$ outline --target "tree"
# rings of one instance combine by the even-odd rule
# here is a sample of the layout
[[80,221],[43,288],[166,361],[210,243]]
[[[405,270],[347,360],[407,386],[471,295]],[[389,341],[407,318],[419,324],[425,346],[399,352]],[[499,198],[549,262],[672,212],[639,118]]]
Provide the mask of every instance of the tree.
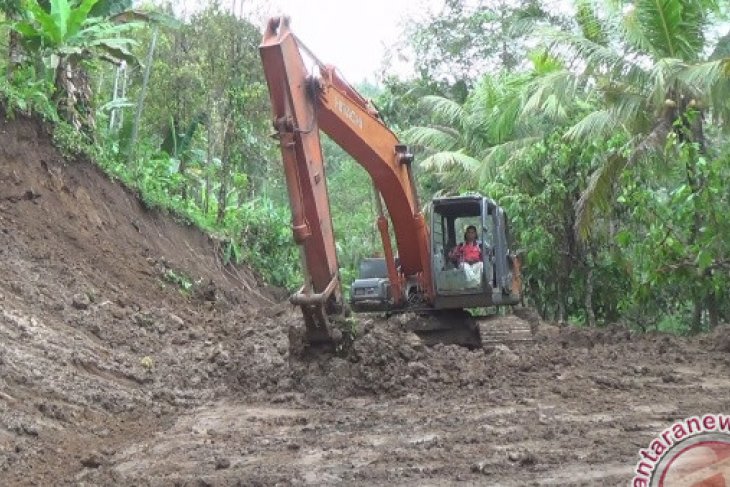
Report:
[[[584,117],[568,130],[566,136],[575,141],[607,138],[616,132],[625,133],[628,143],[601,158],[588,186],[577,203],[576,229],[585,236],[596,223],[598,209],[608,209],[611,195],[624,170],[644,161],[662,157],[670,135],[674,134],[690,153],[686,157],[668,156],[683,164],[685,183],[693,195],[699,195],[703,186],[696,163],[708,154],[705,122],[708,116],[717,121],[727,121],[730,114],[730,58],[726,57],[728,42],[727,35],[713,44],[708,34],[718,12],[718,4],[713,0],[677,0],[618,2],[601,5],[582,0],[578,4],[580,33],[554,33],[550,35],[554,43],[553,52],[568,59],[567,65],[582,66],[582,70],[566,69],[563,85],[543,83],[543,94],[583,90],[587,97],[596,101],[597,109]],[[703,309],[715,301],[714,291],[694,294],[693,330],[699,330]],[[687,245],[694,246],[707,217],[696,205]]]
[[12,24],[13,30],[19,34],[26,50],[32,57],[32,61],[41,75],[50,78],[56,89],[55,98],[62,114],[75,128],[88,130],[95,125],[91,103],[91,90],[88,74],[83,67],[84,62],[90,60],[104,60],[114,62],[124,60],[130,63],[136,63],[137,59],[131,52],[134,40],[121,36],[140,26],[137,22],[114,24],[107,19],[90,15],[98,0],[82,0],[79,4],[65,0],[51,0],[47,9],[36,0],[22,0],[25,18]]
[[[7,72],[8,78],[11,78],[14,71],[21,63],[23,55],[21,48],[20,35],[16,30],[10,29],[8,36],[8,57]],[[22,15],[22,9],[21,0],[6,0],[0,3],[0,12],[5,16],[8,21],[17,21]]]
[[730,41],[727,35],[713,44],[707,35],[718,11],[716,0],[642,0],[634,2],[614,1],[601,4],[579,0],[577,20],[580,28],[578,33],[553,31],[546,34],[552,42],[552,53],[567,60],[561,73],[538,80],[540,97],[534,105],[541,110],[551,97],[581,96],[595,101],[596,110],[589,113],[568,130],[566,135],[572,140],[577,141],[608,137],[618,131],[629,135],[625,146],[604,158],[579,202],[578,230],[584,234],[589,230],[596,208],[605,207],[614,184],[623,169],[661,150],[672,131],[679,131],[706,150],[703,125],[706,115],[725,122],[730,114],[730,106],[727,102],[730,91],[730,57],[726,56]]
[[475,183],[483,183],[494,178],[499,166],[512,159],[541,139],[555,121],[564,121],[565,114],[554,106],[546,106],[541,113],[531,113],[530,104],[532,100],[530,88],[534,79],[550,75],[561,66],[542,51],[529,55],[532,68],[529,72],[521,74],[504,73],[484,76],[477,84],[463,103],[441,96],[426,96],[421,99],[422,105],[433,118],[428,126],[413,127],[405,132],[405,138],[427,152],[421,164],[426,170],[432,170],[453,181],[469,179],[463,177],[463,172],[477,176]]
[[484,1],[446,0],[439,11],[431,13],[421,22],[410,24],[406,30],[406,41],[414,53],[414,67],[422,78],[445,82],[456,87],[460,86],[463,93],[485,74],[503,70],[511,72],[522,66],[525,53],[529,50],[526,44],[527,35],[536,24],[561,25],[565,20],[550,13],[561,10],[549,6],[547,0],[521,0],[517,1],[499,0]]
[[225,220],[228,210],[238,207],[247,199],[266,191],[272,173],[268,161],[274,145],[268,139],[270,128],[268,99],[257,49],[260,39],[259,28],[214,5],[194,15],[177,30],[162,29],[158,41],[158,47],[151,73],[142,126],[149,132],[147,143],[155,143],[174,160],[174,169],[183,182],[177,192],[184,200],[189,197],[208,212],[214,213],[219,221]]

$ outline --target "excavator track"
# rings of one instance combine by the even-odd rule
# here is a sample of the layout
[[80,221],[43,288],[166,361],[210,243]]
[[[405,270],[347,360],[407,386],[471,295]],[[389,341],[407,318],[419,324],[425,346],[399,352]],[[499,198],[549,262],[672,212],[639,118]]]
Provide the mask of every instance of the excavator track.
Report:
[[527,320],[521,318],[514,314],[502,316],[498,315],[476,318],[480,344],[482,348],[489,348],[499,344],[522,344],[534,342],[534,326],[530,324]]
[[416,333],[426,345],[445,344],[455,344],[472,348],[492,348],[499,344],[527,344],[533,342],[536,329],[536,322],[528,317],[523,317],[517,313],[505,315],[495,315],[482,317],[474,316],[463,310],[452,310],[429,314],[409,323],[406,327]]

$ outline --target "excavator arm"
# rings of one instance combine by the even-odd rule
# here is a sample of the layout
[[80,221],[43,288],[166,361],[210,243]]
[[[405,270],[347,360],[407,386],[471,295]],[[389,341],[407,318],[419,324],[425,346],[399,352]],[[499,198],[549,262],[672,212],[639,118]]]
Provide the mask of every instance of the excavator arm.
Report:
[[[388,220],[381,210],[378,220],[394,305],[398,305],[405,299],[403,291],[406,278],[418,282],[420,293],[428,299],[433,297],[428,229],[421,211],[411,168],[413,157],[381,119],[372,105],[338,75],[333,67],[323,65],[314,57],[289,29],[288,17],[270,19],[259,47],[271,99],[274,127],[280,146],[292,214],[292,229],[295,242],[300,245],[305,282],[301,289],[290,298],[292,302],[302,307],[310,343],[332,341],[333,333],[329,317],[342,312],[343,306],[325,170],[320,139],[320,129],[328,135],[347,152],[368,172],[376,189],[378,202],[382,196],[392,224],[399,258],[397,264],[391,248]],[[316,75],[307,70],[303,55],[307,53],[316,66]]]

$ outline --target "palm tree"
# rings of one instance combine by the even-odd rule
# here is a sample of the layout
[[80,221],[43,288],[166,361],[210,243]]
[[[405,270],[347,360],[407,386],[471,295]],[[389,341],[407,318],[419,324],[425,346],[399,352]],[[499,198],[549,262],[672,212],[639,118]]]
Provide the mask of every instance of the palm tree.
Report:
[[535,105],[539,110],[551,96],[568,94],[592,100],[597,108],[586,115],[569,129],[566,136],[573,141],[584,141],[624,133],[629,140],[626,146],[606,156],[596,171],[577,205],[578,216],[576,228],[584,237],[589,231],[597,209],[606,207],[615,183],[624,169],[663,148],[670,133],[680,130],[704,151],[706,147],[702,120],[708,115],[727,122],[730,112],[730,35],[713,42],[708,35],[715,23],[718,6],[717,0],[636,0],[632,2],[616,0],[600,3],[589,0],[577,0],[577,20],[581,32],[571,33],[554,31],[547,34],[553,54],[566,60],[566,68],[561,74],[563,83],[547,78],[538,81],[540,96]]
[[559,67],[554,59],[542,52],[530,56],[533,66],[532,72],[522,74],[487,75],[478,82],[463,104],[442,96],[426,96],[421,101],[422,106],[431,114],[432,124],[428,126],[414,127],[404,132],[404,139],[426,151],[427,156],[420,162],[423,168],[437,173],[453,188],[455,181],[463,181],[463,175],[476,175],[478,184],[493,179],[499,166],[516,158],[527,148],[542,138],[548,120],[553,121],[564,116],[562,105],[554,104],[555,110],[548,110],[538,115],[523,116],[533,98],[530,88],[534,79],[548,75]]
[[[685,162],[686,183],[694,195],[699,191],[696,161],[709,150],[704,124],[711,116],[720,126],[730,118],[730,34],[713,40],[710,34],[718,30],[719,6],[717,0],[612,0],[601,3],[588,0],[577,0],[577,18],[580,32],[552,32],[548,34],[553,54],[565,60],[566,68],[562,74],[562,84],[550,79],[538,80],[534,93],[541,93],[533,104],[539,110],[551,96],[568,93],[591,102],[595,108],[567,130],[566,137],[576,143],[609,138],[619,133],[627,141],[624,146],[604,155],[576,205],[576,231],[585,238],[595,223],[598,210],[609,208],[613,190],[624,170],[650,158],[661,158],[670,136],[688,144],[692,153]],[[702,311],[706,307],[713,323],[714,291],[709,291],[705,297],[695,292],[692,330],[700,329]],[[693,244],[704,218],[697,207],[688,243]]]

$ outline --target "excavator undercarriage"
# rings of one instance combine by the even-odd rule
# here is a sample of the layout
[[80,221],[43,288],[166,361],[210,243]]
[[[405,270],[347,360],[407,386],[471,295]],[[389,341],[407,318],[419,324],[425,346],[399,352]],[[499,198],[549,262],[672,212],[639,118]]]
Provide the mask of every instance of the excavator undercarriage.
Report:
[[480,348],[488,349],[498,344],[515,344],[532,342],[535,329],[535,325],[515,314],[497,314],[481,316],[473,315],[465,310],[444,310],[444,311],[425,314],[417,314],[415,318],[407,322],[405,328],[417,334],[426,345],[430,346],[438,344],[451,344],[458,345],[473,349]]

